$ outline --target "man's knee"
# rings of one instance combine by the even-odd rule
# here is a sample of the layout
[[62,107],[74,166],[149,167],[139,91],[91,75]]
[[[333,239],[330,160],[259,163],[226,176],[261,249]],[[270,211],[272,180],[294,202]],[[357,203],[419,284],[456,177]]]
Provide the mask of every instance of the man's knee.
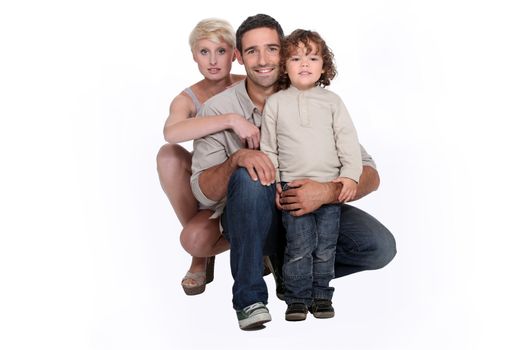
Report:
[[245,168],[239,168],[231,175],[228,186],[228,194],[240,193],[247,199],[253,197],[268,196],[269,187],[261,184],[259,180],[253,180]]
[[384,267],[390,263],[393,259],[397,253],[396,243],[394,237],[389,231],[388,234],[385,234],[385,239],[376,241],[374,247],[372,257],[372,261],[370,269],[380,269]]
[[235,185],[251,186],[252,185],[259,182],[253,180],[246,169],[241,167],[234,171],[230,178],[229,183]]

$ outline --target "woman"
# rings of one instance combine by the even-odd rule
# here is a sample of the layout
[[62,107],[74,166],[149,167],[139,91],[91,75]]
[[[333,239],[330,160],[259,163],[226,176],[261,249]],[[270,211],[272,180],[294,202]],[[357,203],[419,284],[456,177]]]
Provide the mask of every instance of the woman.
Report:
[[226,129],[231,129],[252,148],[259,148],[259,129],[238,114],[228,114],[217,116],[205,116],[195,117],[201,106],[206,100],[244,78],[245,76],[230,74],[232,64],[234,60],[235,35],[232,26],[226,21],[212,18],[200,21],[190,34],[189,42],[194,60],[197,64],[203,79],[187,88],[174,98],[170,106],[170,112],[164,127],[164,138],[169,143],[161,147],[157,156],[157,165],[161,185],[169,200],[183,228],[180,238],[182,246],[192,257],[191,265],[181,284],[187,296],[203,293],[207,284],[213,280],[213,270],[214,256],[228,249],[229,245],[219,231],[218,219],[210,219],[212,212],[208,210],[199,210],[198,203],[191,192],[189,181],[191,174],[191,153],[177,143],[202,137]]

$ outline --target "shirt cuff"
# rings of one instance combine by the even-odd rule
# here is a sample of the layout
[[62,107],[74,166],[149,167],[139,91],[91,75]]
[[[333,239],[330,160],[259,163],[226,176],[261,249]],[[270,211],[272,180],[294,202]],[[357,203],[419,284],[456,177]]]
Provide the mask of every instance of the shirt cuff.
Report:
[[190,182],[192,191],[194,195],[198,202],[202,204],[205,207],[209,208],[213,208],[218,202],[210,199],[205,196],[201,189],[199,185],[199,180],[200,174],[196,174],[196,175],[192,177]]
[[342,169],[339,176],[341,177],[345,177],[349,178],[353,180],[357,183],[359,183],[359,180],[362,172],[362,168],[357,168],[359,169]]

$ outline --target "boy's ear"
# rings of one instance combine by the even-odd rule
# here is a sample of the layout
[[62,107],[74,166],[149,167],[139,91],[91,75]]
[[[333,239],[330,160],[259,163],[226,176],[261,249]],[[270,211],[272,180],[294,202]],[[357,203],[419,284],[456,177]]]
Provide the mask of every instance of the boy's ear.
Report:
[[234,51],[235,53],[235,57],[239,63],[239,64],[243,65],[243,63],[242,56],[240,52],[236,47]]

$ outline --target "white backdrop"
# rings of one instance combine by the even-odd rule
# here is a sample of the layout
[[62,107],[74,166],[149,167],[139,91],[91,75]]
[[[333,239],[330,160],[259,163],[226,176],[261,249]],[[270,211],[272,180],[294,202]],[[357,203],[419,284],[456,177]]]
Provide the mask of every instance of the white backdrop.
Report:
[[[307,349],[521,349],[524,307],[522,198],[524,169],[519,150],[524,150],[522,131],[525,61],[523,12],[516,1],[348,1],[344,4],[314,1],[277,1],[233,3],[214,1],[183,2],[184,9],[174,1],[23,1],[0,5],[0,153],[2,164],[0,187],[0,349],[272,349],[288,347]],[[217,257],[216,279],[202,296],[185,297],[179,284],[190,262],[178,241],[180,226],[159,185],[155,165],[156,152],[163,143],[162,129],[172,97],[200,78],[186,40],[191,29],[203,17],[222,17],[237,27],[248,15],[265,12],[280,20],[286,34],[299,27],[319,31],[334,51],[340,73],[330,88],[343,97],[353,117],[362,143],[377,161],[382,179],[381,190],[356,203],[388,226],[397,238],[398,256],[384,269],[334,280],[336,318],[295,323],[284,322],[285,305],[272,294],[269,304],[274,320],[260,332],[240,332],[231,305],[231,283],[227,253]],[[243,73],[243,67],[234,63],[234,72]],[[271,291],[275,288],[272,279],[266,279]]]

